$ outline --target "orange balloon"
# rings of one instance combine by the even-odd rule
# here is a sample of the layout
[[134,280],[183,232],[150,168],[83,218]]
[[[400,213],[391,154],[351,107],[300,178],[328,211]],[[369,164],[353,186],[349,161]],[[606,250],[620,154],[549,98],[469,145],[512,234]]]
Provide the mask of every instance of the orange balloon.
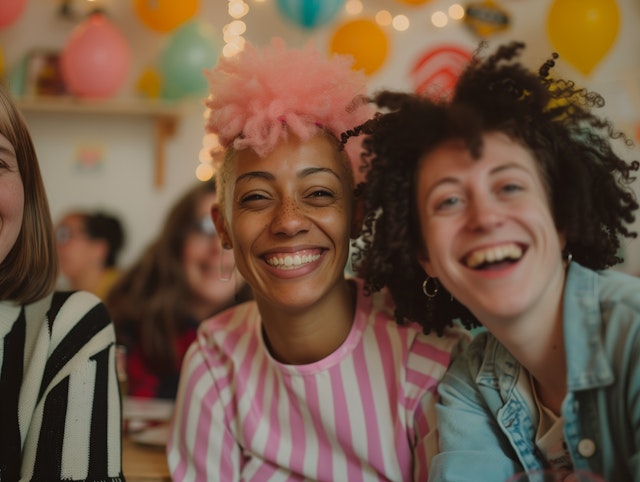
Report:
[[198,0],[134,0],[134,9],[136,14],[143,23],[150,28],[159,32],[167,32],[171,31],[194,16],[198,10]]
[[380,68],[386,60],[389,48],[389,42],[385,32],[376,22],[366,19],[357,19],[342,24],[334,33],[330,43],[330,53],[351,55],[354,59],[353,70],[363,70],[368,75],[372,74]]
[[593,69],[604,57],[615,42],[619,30],[620,16],[618,6],[615,0],[555,0],[549,11],[547,19],[547,30],[551,44],[557,50],[561,60],[565,60],[585,75],[590,74]]

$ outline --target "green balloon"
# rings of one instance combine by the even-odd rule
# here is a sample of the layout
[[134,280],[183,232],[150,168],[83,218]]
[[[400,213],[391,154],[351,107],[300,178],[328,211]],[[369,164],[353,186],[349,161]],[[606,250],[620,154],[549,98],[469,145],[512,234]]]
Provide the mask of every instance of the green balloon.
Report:
[[160,57],[159,69],[162,79],[162,97],[169,99],[177,99],[189,96],[204,95],[208,88],[208,82],[202,70],[214,67],[220,52],[219,43],[214,30],[211,25],[201,21],[190,21],[181,26],[170,38]]
[[26,56],[8,72],[6,81],[11,94],[17,97],[23,96],[25,93],[25,89],[27,73],[27,66],[28,60]]

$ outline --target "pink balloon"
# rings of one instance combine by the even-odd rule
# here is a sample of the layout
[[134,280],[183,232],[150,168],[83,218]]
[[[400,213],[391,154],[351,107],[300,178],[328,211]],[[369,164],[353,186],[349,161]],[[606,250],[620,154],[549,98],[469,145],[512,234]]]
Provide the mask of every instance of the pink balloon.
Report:
[[6,27],[14,22],[22,13],[27,3],[27,0],[0,0],[0,28]]
[[61,54],[61,70],[68,91],[72,94],[83,97],[107,97],[113,94],[120,88],[128,73],[131,62],[130,48],[125,38],[117,28],[101,13],[94,13],[85,21],[73,30]]

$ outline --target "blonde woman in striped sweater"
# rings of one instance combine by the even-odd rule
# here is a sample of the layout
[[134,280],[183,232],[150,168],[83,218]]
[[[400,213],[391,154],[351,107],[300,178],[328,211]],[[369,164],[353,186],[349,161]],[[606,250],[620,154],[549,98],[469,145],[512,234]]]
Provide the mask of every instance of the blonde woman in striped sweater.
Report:
[[207,131],[217,134],[226,151],[217,179],[219,199],[212,212],[223,248],[233,250],[238,269],[252,288],[256,300],[239,305],[201,324],[198,339],[185,356],[168,455],[174,480],[263,481],[333,481],[426,480],[430,458],[436,453],[435,389],[461,339],[458,332],[448,329],[443,336],[425,335],[414,325],[398,326],[389,297],[382,293],[366,297],[361,280],[344,278],[350,240],[360,232],[354,193],[355,175],[359,175],[359,145],[340,146],[341,133],[371,117],[366,103],[353,100],[365,93],[364,75],[350,69],[351,61],[341,56],[328,60],[311,47],[291,51],[277,40],[260,51],[251,46],[232,59],[221,59],[210,76],[211,90]]
[[57,266],[53,228],[36,154],[26,125],[5,89],[0,86],[0,446],[0,481],[61,481],[123,481],[121,466],[121,412],[114,356],[114,332],[107,311],[96,296],[83,292],[53,292],[57,272]]

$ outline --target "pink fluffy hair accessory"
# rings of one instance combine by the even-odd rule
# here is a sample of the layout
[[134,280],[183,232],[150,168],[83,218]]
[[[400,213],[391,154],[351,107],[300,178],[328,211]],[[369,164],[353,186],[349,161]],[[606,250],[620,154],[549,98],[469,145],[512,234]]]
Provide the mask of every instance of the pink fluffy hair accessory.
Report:
[[[261,50],[247,43],[242,52],[231,58],[221,57],[214,69],[206,72],[210,87],[210,95],[204,104],[211,110],[205,126],[207,132],[217,134],[221,145],[226,148],[232,145],[236,149],[252,148],[261,158],[267,155],[291,132],[304,141],[325,129],[340,140],[341,133],[366,121],[372,116],[372,109],[364,99],[366,95],[366,77],[364,73],[355,71],[351,68],[353,61],[349,56],[333,56],[327,59],[310,43],[302,49],[288,49],[282,39],[276,38]],[[361,140],[351,138],[345,147],[352,164],[357,183],[365,176],[360,171]]]

